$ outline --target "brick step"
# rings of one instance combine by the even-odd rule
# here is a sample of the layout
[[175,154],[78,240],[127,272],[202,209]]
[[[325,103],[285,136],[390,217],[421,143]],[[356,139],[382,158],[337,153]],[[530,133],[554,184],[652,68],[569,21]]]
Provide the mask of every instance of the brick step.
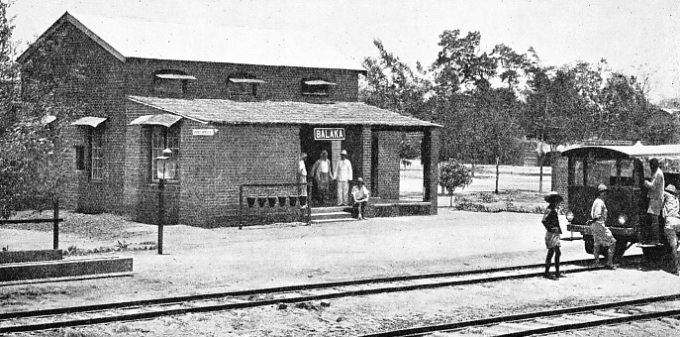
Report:
[[126,272],[132,272],[133,268],[133,259],[130,257],[109,257],[105,258],[75,259],[69,260],[47,261],[16,263],[0,265],[0,282],[4,282],[24,280],[55,278],[117,273]]
[[352,217],[352,213],[348,212],[344,212],[339,212],[317,213],[311,215],[311,220],[318,220],[337,219],[341,219],[350,218]]
[[351,217],[347,218],[338,218],[330,219],[316,220],[312,220],[311,223],[314,224],[322,224],[331,223],[342,222],[346,222],[359,221],[355,218]]
[[31,250],[27,251],[4,251],[0,252],[0,264],[31,262],[44,261],[61,260],[63,259],[63,255],[61,250]]
[[334,206],[332,207],[312,207],[311,211],[312,215],[322,213],[344,212],[351,212],[353,207],[349,206]]
[[0,287],[7,286],[22,285],[37,284],[41,283],[58,282],[80,281],[98,279],[107,278],[130,277],[134,276],[134,273],[130,271],[131,272],[119,272],[99,274],[85,275],[73,276],[59,277],[38,279],[22,280],[10,281],[4,282],[0,282]]

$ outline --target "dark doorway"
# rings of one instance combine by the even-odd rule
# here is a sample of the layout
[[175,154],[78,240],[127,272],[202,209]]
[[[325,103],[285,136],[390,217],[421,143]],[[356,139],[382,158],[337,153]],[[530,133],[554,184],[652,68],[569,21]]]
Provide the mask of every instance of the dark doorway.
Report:
[[313,207],[326,206],[334,205],[335,194],[333,189],[333,185],[331,182],[331,189],[328,194],[326,203],[322,205],[319,200],[319,192],[314,180],[312,169],[314,164],[320,157],[322,151],[327,151],[329,159],[332,159],[332,143],[329,141],[316,141],[314,138],[314,127],[301,127],[300,131],[301,151],[307,153],[306,167],[308,174],[308,181],[313,183],[311,203]]
[[377,133],[372,133],[371,152],[371,176],[370,183],[371,181],[370,187],[371,189],[370,194],[375,197],[379,197],[378,191],[379,191],[378,167],[379,167],[378,163],[379,147],[379,139]]

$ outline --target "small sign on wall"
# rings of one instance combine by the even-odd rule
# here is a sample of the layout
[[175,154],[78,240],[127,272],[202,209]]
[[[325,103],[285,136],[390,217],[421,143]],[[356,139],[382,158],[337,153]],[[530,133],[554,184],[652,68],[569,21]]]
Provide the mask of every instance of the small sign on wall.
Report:
[[314,140],[345,140],[345,128],[314,128]]
[[214,129],[192,129],[192,135],[195,136],[214,136],[216,130]]

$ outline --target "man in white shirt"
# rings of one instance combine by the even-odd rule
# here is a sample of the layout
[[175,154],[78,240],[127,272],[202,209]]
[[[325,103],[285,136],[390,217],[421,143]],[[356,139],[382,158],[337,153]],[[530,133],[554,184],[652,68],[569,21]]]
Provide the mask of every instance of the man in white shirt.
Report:
[[341,155],[341,159],[338,163],[336,169],[334,170],[335,174],[335,178],[337,182],[337,206],[349,206],[349,181],[351,181],[353,175],[351,162],[347,159],[348,155],[347,150],[342,150]]
[[649,206],[647,212],[648,221],[646,222],[647,228],[642,237],[642,244],[655,245],[659,245],[660,233],[659,217],[663,206],[663,201],[665,182],[664,175],[662,171],[659,167],[658,159],[652,158],[649,162],[650,171],[652,175],[651,180],[645,180],[644,184],[647,189],[647,195],[649,199]]
[[364,220],[364,211],[368,201],[369,197],[369,190],[365,187],[363,179],[359,177],[356,185],[352,187],[353,206],[356,211],[357,219]]
[[298,168],[298,179],[299,195],[302,196],[307,196],[307,185],[306,187],[307,179],[307,173],[305,160],[307,159],[307,155],[305,152],[301,152],[300,157]]

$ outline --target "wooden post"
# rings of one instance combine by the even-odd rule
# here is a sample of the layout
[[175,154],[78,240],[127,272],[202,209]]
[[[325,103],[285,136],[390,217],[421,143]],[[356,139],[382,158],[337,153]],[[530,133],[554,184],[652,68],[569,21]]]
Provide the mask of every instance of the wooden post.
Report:
[[163,228],[165,220],[164,192],[165,186],[165,179],[159,179],[159,191],[158,202],[159,206],[158,211],[158,240],[157,244],[158,254],[161,255],[163,254]]
[[55,250],[59,249],[59,204],[58,200],[54,202],[53,219],[53,249]]

